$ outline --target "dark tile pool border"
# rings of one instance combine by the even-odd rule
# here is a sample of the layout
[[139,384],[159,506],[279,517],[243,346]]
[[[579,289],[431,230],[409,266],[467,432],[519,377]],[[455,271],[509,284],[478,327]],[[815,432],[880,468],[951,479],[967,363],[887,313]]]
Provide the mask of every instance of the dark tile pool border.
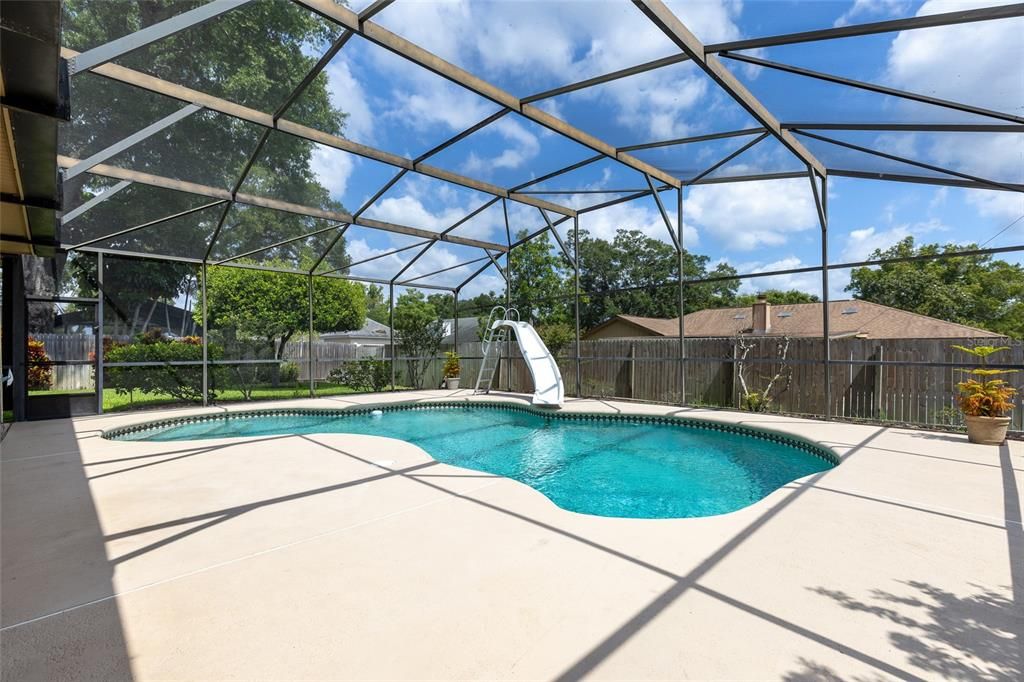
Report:
[[648,415],[621,413],[612,414],[589,412],[550,411],[527,405],[498,401],[441,400],[428,402],[400,402],[362,405],[343,408],[311,408],[297,407],[253,409],[175,417],[112,428],[103,432],[101,437],[111,440],[120,440],[126,435],[159,430],[190,423],[272,416],[340,416],[364,414],[379,410],[384,412],[459,408],[500,410],[529,413],[549,419],[573,421],[607,421],[671,425],[698,430],[707,430],[736,434],[789,446],[809,453],[834,465],[840,464],[841,458],[830,449],[803,437],[772,430],[722,422],[671,415]]

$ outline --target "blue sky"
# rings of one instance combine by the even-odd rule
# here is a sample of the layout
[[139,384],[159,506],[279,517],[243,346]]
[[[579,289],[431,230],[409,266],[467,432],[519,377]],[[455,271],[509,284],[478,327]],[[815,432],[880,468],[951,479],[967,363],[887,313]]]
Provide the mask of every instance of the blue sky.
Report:
[[[377,15],[376,22],[520,97],[676,53],[676,48],[628,2],[426,2],[402,0]],[[760,57],[1024,116],[1024,20],[1016,19],[780,47],[750,52]],[[356,36],[326,68],[333,101],[349,114],[346,137],[412,158],[498,110],[498,106]],[[985,242],[1024,212],[1022,194],[835,178],[829,183],[831,261],[855,261],[908,235],[925,242]],[[747,273],[820,264],[820,236],[807,179],[697,186],[685,190],[684,233],[689,248]],[[617,147],[754,126],[752,119],[697,68],[687,62],[587,90],[541,101],[537,105]],[[810,2],[708,0],[668,4],[704,43],[947,11],[996,3],[879,0]],[[1000,123],[996,120],[854,90],[725,60],[752,92],[783,122]],[[508,188],[593,155],[592,151],[515,114],[510,114],[432,158],[428,163]],[[1024,183],[1024,135],[825,132],[843,140],[997,180]],[[365,216],[435,230],[444,229],[491,197],[486,195],[410,173],[370,208]],[[325,147],[317,151],[315,167],[324,185],[353,212],[394,173],[386,166]],[[697,173],[754,138],[746,137],[636,152],[639,158],[674,173]],[[646,199],[583,216],[582,228],[609,238],[618,227],[634,229],[668,240],[653,200]],[[530,189],[561,190],[643,188],[643,176],[620,164],[605,160]],[[801,170],[798,161],[770,137],[724,166],[716,175]],[[806,139],[805,145],[829,167],[927,174],[923,171]],[[356,261],[415,241],[364,229],[350,231],[348,246]],[[479,250],[438,244],[407,273],[412,276],[482,256]],[[459,228],[456,234],[497,241],[505,239],[500,204]],[[820,294],[819,275],[768,277],[744,283],[744,288],[797,287]],[[389,278],[417,252],[413,249],[358,267],[354,274]],[[534,208],[510,203],[513,230],[536,230],[543,220]],[[543,197],[579,208],[618,195],[562,194]],[[998,247],[1024,243],[1024,220],[987,243]],[[458,284],[481,265],[474,264],[425,281],[446,285]],[[503,286],[494,270],[486,272],[467,293]],[[832,296],[841,296],[848,274],[833,274]]]

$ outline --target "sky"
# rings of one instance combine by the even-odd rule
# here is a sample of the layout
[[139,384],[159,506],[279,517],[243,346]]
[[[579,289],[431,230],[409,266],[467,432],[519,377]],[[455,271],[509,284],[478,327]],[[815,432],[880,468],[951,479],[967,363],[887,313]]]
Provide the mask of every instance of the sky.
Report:
[[[677,53],[677,48],[628,1],[511,2],[401,0],[382,11],[373,21],[519,97]],[[1024,115],[1024,18],[760,49],[746,54],[1018,115]],[[1024,220],[999,233],[1024,213],[1024,194],[833,177],[828,184],[830,263],[857,262],[909,235],[921,242],[981,243],[992,247],[1024,244]],[[325,68],[332,101],[348,115],[345,134],[351,140],[414,158],[498,110],[498,105],[355,36]],[[821,235],[807,178],[687,187],[684,194],[684,239],[687,249],[751,273],[821,264]],[[692,63],[682,63],[535,104],[612,145],[621,146],[755,127],[751,117]],[[998,2],[871,0],[805,2],[704,0],[667,3],[702,42],[709,43],[998,4]],[[783,122],[999,123],[1005,121],[842,87],[726,59],[725,64]],[[512,113],[436,155],[426,163],[509,188],[593,155],[592,151]],[[996,181],[1024,183],[1024,134],[820,132],[840,139]],[[435,230],[444,230],[492,197],[416,174],[408,174],[363,213],[366,217]],[[395,172],[386,165],[320,146],[313,161],[318,178],[351,212],[361,207]],[[693,177],[756,137],[746,137],[636,151],[636,157],[676,175]],[[648,198],[582,216],[581,228],[610,239],[618,228],[637,229],[663,241],[670,239],[653,200]],[[646,186],[642,174],[607,159],[529,188],[535,190],[631,190]],[[802,170],[801,162],[769,136],[713,173],[711,177]],[[930,172],[803,137],[800,141],[828,167],[925,175]],[[353,227],[346,243],[354,261],[417,242],[412,238]],[[411,277],[484,256],[477,248],[435,244],[405,275]],[[506,237],[500,202],[452,233],[501,243]],[[743,280],[742,291],[792,287],[820,295],[820,273]],[[390,278],[419,250],[414,248],[355,267],[352,275]],[[511,231],[534,231],[544,224],[536,209],[510,201]],[[547,200],[579,208],[623,195],[609,192],[541,195]],[[478,262],[423,281],[452,287],[483,265]],[[492,267],[464,291],[467,295],[504,286]],[[831,274],[830,296],[844,298],[849,271]],[[675,193],[662,193],[674,219]],[[1024,257],[1012,254],[1003,257],[1020,263]]]

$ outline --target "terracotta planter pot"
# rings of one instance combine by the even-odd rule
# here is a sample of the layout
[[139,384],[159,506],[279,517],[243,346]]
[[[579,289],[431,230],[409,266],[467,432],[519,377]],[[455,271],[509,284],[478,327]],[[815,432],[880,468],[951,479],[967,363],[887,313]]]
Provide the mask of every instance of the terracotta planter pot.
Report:
[[458,377],[445,377],[446,388],[450,390],[459,389],[460,378]]
[[967,428],[969,441],[973,443],[991,445],[1001,445],[1005,440],[1011,417],[993,417],[971,416],[964,415]]

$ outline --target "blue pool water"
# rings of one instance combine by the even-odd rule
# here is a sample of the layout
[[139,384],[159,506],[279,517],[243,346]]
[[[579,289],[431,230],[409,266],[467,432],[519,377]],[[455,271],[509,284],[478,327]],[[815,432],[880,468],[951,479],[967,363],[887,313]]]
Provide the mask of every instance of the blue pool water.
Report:
[[[382,415],[358,414],[245,415],[171,425],[116,435],[115,439],[164,441],[289,434],[347,433],[385,436],[414,443],[440,462],[513,478],[538,490],[562,508],[581,513],[612,517],[649,518],[699,517],[726,513],[745,507],[795,479],[831,468],[833,464],[810,452],[785,444],[735,433],[635,420],[571,420],[493,407],[441,407],[430,409],[385,411]],[[388,444],[382,443],[374,458],[388,458]]]

